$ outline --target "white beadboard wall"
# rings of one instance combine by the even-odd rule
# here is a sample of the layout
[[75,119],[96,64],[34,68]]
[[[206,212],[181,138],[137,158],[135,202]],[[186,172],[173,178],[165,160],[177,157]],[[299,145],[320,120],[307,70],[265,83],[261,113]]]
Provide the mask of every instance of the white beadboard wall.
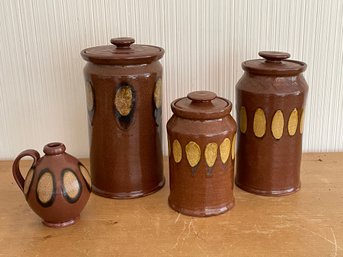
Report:
[[41,149],[46,142],[61,141],[67,145],[68,152],[79,157],[88,157],[88,132],[85,93],[82,69],[85,63],[80,56],[80,51],[87,47],[109,43],[110,37],[133,36],[136,42],[161,46],[167,51],[162,61],[164,67],[163,118],[164,124],[171,114],[169,103],[177,97],[185,96],[188,92],[201,89],[210,90],[233,101],[235,97],[234,86],[242,74],[241,61],[256,58],[259,50],[278,50],[290,52],[293,58],[304,61],[309,65],[305,75],[310,88],[307,106],[303,151],[343,151],[343,1],[339,0],[259,0],[173,0],[112,0],[87,1],[83,0],[0,0],[0,159],[12,159],[21,151],[27,148]]

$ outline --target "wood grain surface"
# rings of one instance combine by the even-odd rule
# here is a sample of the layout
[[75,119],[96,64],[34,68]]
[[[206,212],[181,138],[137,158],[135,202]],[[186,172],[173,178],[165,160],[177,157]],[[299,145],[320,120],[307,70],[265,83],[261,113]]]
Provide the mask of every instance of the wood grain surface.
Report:
[[[169,191],[168,184],[159,192],[143,198],[131,200],[112,200],[92,195],[77,224],[63,229],[55,229],[46,227],[41,224],[39,217],[32,212],[12,177],[11,170],[12,161],[0,161],[0,256],[149,256],[250,256],[316,256],[320,257],[331,256],[343,256],[343,153],[304,154],[302,165],[302,189],[296,194],[280,198],[256,196],[235,188],[236,206],[229,212],[219,216],[207,218],[194,218],[178,214],[168,207],[167,200]],[[30,161],[23,161],[21,170],[28,170]],[[88,160],[82,161],[88,166]]]

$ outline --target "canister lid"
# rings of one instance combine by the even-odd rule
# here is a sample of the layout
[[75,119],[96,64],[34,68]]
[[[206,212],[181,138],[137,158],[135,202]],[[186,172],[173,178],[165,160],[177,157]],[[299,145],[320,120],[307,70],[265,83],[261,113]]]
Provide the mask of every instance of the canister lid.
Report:
[[134,44],[135,40],[129,37],[121,37],[119,38],[112,38],[111,41],[112,45],[106,45],[93,47],[85,49],[81,52],[81,56],[82,56],[84,60],[97,64],[108,65],[129,65],[148,64],[158,60],[162,57],[164,53],[164,49],[159,47],[150,45],[146,45]]
[[218,97],[215,93],[208,91],[196,91],[190,93],[185,97],[174,100],[171,104],[171,108],[175,115],[185,118],[190,119],[202,120],[213,119],[221,118],[230,114],[232,107],[232,103],[224,98]]
[[297,75],[302,72],[306,70],[307,65],[304,62],[292,60],[287,60],[290,56],[290,54],[285,52],[269,51],[262,51],[258,54],[265,59],[259,59],[249,60],[242,63],[242,68],[246,71],[253,74],[263,75],[278,76],[292,76]]

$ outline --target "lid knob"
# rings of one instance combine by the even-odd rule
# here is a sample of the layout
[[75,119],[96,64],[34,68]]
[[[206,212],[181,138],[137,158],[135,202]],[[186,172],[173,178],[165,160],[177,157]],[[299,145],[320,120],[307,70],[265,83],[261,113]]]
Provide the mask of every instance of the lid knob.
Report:
[[121,49],[126,49],[131,47],[129,46],[135,42],[134,38],[128,37],[121,37],[117,38],[112,38],[110,42],[118,48]]
[[187,96],[188,99],[193,100],[191,101],[195,103],[204,102],[209,102],[216,98],[217,96],[214,92],[208,91],[196,91],[189,93]]
[[286,59],[290,57],[290,54],[285,52],[271,51],[261,51],[257,54],[267,60],[265,61],[267,62],[280,63],[281,61]]

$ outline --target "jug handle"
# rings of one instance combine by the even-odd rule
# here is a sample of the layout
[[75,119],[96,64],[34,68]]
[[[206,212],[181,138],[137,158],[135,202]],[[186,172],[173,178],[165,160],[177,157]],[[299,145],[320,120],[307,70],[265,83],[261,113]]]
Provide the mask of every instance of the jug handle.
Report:
[[32,167],[35,167],[37,162],[40,157],[40,155],[37,151],[32,149],[28,149],[20,153],[16,158],[12,166],[12,170],[13,176],[20,189],[23,191],[24,189],[24,183],[25,181],[20,171],[19,165],[20,161],[23,157],[28,156],[32,157],[33,159]]

